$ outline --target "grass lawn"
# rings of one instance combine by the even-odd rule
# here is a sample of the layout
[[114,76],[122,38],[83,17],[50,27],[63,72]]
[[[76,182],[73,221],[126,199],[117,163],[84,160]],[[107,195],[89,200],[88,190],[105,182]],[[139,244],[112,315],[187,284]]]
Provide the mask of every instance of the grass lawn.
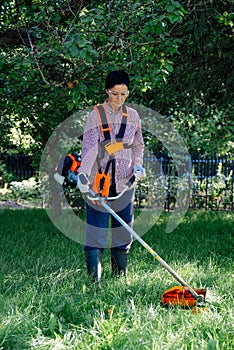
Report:
[[129,272],[127,278],[112,278],[110,272],[110,261],[109,250],[105,251],[103,257],[103,267],[102,290],[96,290],[90,283],[86,273],[82,246],[67,238],[54,227],[43,209],[1,209],[0,214],[0,334],[0,350],[9,350],[38,349],[36,350],[59,349],[75,350],[117,349],[136,350],[140,349],[159,350],[229,350],[234,349],[233,332],[234,319],[233,310],[233,256],[232,239],[234,223],[233,214],[225,212],[188,212],[183,221],[171,234],[165,232],[169,214],[164,213],[153,228],[143,238],[186,281],[193,286],[207,288],[207,299],[211,304],[208,312],[192,314],[190,310],[185,310],[178,307],[167,309],[160,305],[162,294],[168,288],[179,284],[138,242],[134,242],[130,254]]

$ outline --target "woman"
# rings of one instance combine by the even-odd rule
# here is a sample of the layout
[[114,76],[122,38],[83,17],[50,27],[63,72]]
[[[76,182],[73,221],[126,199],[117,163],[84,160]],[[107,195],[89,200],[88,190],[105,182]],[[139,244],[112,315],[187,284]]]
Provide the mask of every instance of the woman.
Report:
[[[107,100],[101,105],[95,106],[92,112],[89,114],[84,131],[82,150],[82,162],[79,169],[78,186],[81,192],[86,193],[90,184],[95,191],[102,195],[107,194],[111,197],[115,196],[125,188],[126,184],[133,174],[139,179],[145,177],[145,171],[142,166],[144,145],[142,134],[140,118],[136,110],[125,106],[124,104],[129,94],[129,77],[127,73],[123,71],[112,71],[106,78],[106,86]],[[110,214],[106,212],[104,208],[95,204],[88,200],[86,212],[86,243],[84,248],[88,273],[93,276],[95,281],[99,281],[101,277],[101,258],[104,250],[108,244],[107,242],[109,219]],[[111,233],[112,233],[110,245],[112,269],[113,274],[119,275],[127,273],[128,254],[132,241],[131,235],[111,216]],[[128,225],[132,226],[133,220],[134,185],[118,199],[107,202],[111,207]],[[85,185],[79,179],[80,174],[86,177],[87,181]]]

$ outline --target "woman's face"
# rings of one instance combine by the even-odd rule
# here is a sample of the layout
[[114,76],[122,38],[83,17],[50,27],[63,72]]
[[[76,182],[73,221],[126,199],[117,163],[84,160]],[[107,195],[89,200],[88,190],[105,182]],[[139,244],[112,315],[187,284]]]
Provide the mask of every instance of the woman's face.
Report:
[[108,102],[112,109],[117,111],[124,103],[129,93],[128,87],[124,84],[118,84],[120,85],[116,85],[110,89],[106,89],[106,93],[108,94]]

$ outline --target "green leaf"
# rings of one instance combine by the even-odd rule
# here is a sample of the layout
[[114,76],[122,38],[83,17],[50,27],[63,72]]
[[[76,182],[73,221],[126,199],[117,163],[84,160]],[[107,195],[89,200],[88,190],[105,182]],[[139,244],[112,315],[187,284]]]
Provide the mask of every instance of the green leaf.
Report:
[[70,46],[69,50],[70,52],[73,57],[78,57],[79,56],[81,51],[80,50],[76,45],[72,45],[74,46]]

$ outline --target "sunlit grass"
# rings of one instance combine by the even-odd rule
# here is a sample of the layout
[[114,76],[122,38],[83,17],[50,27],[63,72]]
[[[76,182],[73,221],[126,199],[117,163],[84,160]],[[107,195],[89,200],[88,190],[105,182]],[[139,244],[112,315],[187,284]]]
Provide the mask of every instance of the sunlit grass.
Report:
[[103,257],[103,269],[102,290],[94,289],[86,274],[82,247],[64,236],[54,227],[42,209],[15,210],[3,209],[0,213],[1,254],[0,261],[1,270],[0,281],[0,350],[21,350],[35,349],[39,350],[56,349],[92,350],[101,349],[137,349],[168,350],[172,349],[199,350],[211,350],[215,349],[230,350],[234,348],[233,337],[233,260],[232,255],[233,217],[232,213],[204,212],[188,212],[181,224],[171,233],[164,233],[169,214],[164,213],[150,232],[143,237],[191,286],[207,288],[208,312],[193,314],[188,310],[177,308],[167,309],[162,307],[160,303],[163,292],[170,287],[178,284],[170,274],[160,266],[138,242],[134,242],[130,254],[129,272],[127,278],[115,279],[111,277],[109,250],[105,251]]

